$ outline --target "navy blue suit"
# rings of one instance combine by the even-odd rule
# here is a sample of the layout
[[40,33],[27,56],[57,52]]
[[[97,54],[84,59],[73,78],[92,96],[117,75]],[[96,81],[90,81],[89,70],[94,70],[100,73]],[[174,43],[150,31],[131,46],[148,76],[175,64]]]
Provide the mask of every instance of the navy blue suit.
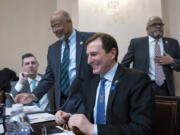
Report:
[[[43,78],[40,82],[36,89],[35,89],[33,93],[35,94],[38,99],[39,99],[46,93],[51,86],[55,84],[55,99],[56,109],[58,109],[60,107],[61,103],[61,95],[60,76],[60,71],[61,65],[60,67],[61,61],[61,47],[62,41],[57,41],[48,48],[47,62],[48,64],[46,70],[46,72]],[[76,31],[76,74],[80,74],[78,73],[85,71],[82,69],[86,69],[86,70],[90,69],[87,64],[87,60],[86,51],[84,47],[83,46],[84,43],[93,33],[82,32]],[[84,59],[86,60],[83,60]]]
[[[106,116],[106,125],[97,125],[98,131],[98,135],[152,135],[153,130],[154,116],[154,102],[153,104],[154,97],[153,92],[151,88],[151,82],[148,76],[144,73],[140,71],[137,71],[133,69],[129,69],[118,65],[118,67],[114,77],[108,99],[107,109]],[[81,98],[77,99],[76,105],[81,101],[83,102],[85,108],[84,113],[89,120],[94,123],[93,113],[93,109],[94,109],[97,90],[98,85],[100,80],[100,75],[96,75],[84,78],[83,83],[86,83],[85,87],[81,86],[82,90],[78,93],[81,94]]]
[[[121,63],[124,66],[129,67],[131,62],[133,62],[133,68],[143,71],[148,74],[149,72],[149,50],[149,42],[148,37],[142,37],[140,38],[136,38],[131,40],[130,45],[128,49],[128,51],[124,57]],[[175,95],[175,91],[173,75],[173,70],[180,71],[180,47],[178,41],[174,39],[170,38],[164,38],[166,37],[162,38],[165,51],[174,58],[175,63],[171,65],[165,65],[163,66],[163,70],[165,75],[168,88],[168,91],[170,96],[174,96]]]

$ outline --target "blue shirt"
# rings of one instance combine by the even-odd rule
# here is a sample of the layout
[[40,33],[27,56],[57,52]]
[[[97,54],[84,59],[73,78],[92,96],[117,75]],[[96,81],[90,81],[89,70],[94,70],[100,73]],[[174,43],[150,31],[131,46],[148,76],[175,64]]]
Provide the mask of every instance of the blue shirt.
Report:
[[[106,115],[107,107],[108,99],[112,83],[112,82],[114,78],[114,76],[116,72],[118,65],[118,63],[116,63],[111,69],[111,70],[107,72],[104,76],[100,76],[106,79],[105,86],[105,117]],[[94,117],[93,115],[94,119],[94,123],[95,121],[94,128],[94,135],[98,135],[97,128],[96,120],[97,110],[97,102],[100,89],[100,82],[99,82],[97,90],[95,104],[93,112],[94,110]]]
[[[68,39],[69,41],[70,55],[69,71],[69,75],[70,83],[71,84],[74,79],[76,75],[76,32],[73,28],[73,31]],[[65,47],[65,41],[62,42],[61,51],[61,63],[63,59],[63,54]]]

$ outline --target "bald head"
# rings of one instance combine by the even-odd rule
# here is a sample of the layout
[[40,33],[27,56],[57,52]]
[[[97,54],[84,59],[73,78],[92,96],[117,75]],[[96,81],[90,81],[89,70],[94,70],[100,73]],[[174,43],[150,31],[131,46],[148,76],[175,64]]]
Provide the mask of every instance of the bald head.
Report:
[[64,10],[59,10],[57,11],[56,11],[52,14],[51,19],[51,20],[55,18],[60,18],[65,21],[71,21],[71,17],[70,17],[69,13]]
[[72,21],[70,16],[68,12],[64,10],[59,10],[55,12],[54,12],[51,17],[50,20],[51,26],[54,34],[60,39],[68,39],[68,38],[71,34],[73,30]]

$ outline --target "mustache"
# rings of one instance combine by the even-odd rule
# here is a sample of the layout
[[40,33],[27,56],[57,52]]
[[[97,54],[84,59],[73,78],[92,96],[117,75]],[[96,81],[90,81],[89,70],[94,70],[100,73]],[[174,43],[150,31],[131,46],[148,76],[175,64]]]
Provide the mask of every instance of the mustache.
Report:
[[65,35],[61,35],[63,36],[59,37],[59,40],[62,41],[65,39]]
[[163,35],[163,31],[154,31],[156,32],[152,32],[153,37],[162,37]]

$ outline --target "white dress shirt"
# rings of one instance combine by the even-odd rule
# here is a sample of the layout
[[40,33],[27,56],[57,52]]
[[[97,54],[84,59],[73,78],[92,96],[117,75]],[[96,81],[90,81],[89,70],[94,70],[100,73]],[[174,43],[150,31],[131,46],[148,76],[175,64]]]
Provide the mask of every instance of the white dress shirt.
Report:
[[[154,62],[155,54],[155,47],[157,40],[156,40],[150,36],[149,37],[149,62],[150,60],[149,65],[149,73],[148,74],[151,79],[151,80],[155,80],[155,60]],[[164,54],[164,48],[162,38],[158,40],[158,43],[160,47],[161,55],[162,57]],[[163,71],[163,78],[165,81],[165,76]]]

